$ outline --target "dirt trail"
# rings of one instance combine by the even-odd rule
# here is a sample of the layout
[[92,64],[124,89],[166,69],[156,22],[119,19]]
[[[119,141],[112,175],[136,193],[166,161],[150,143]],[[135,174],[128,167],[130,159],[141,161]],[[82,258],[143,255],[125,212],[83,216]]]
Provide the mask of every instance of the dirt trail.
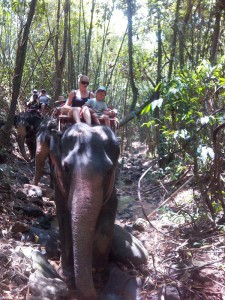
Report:
[[[120,158],[120,170],[117,185],[119,204],[116,222],[130,230],[145,246],[149,254],[149,263],[140,270],[130,270],[136,275],[141,276],[143,287],[143,300],[173,299],[182,300],[196,299],[223,300],[225,293],[224,242],[224,233],[220,231],[213,231],[204,220],[198,218],[196,207],[192,204],[193,196],[193,191],[190,185],[184,189],[162,209],[155,214],[150,220],[155,228],[151,227],[144,218],[141,205],[138,196],[138,181],[143,172],[148,168],[150,161],[146,155],[146,149],[140,145],[134,144],[132,149]],[[24,162],[16,150],[5,162],[0,163],[0,291],[0,300],[25,299],[29,274],[32,268],[29,260],[15,255],[22,247],[40,249],[34,235],[34,241],[23,239],[21,232],[13,233],[11,229],[19,221],[29,226],[37,224],[37,220],[41,216],[35,217],[24,214],[24,210],[32,204],[38,207],[36,214],[43,212],[54,217],[55,211],[53,192],[49,186],[49,178],[46,173],[41,180],[40,187],[43,193],[42,197],[27,197],[26,192],[26,187],[32,180],[34,172],[34,165]],[[141,190],[142,204],[147,215],[154,209],[170,194],[180,186],[182,182],[177,185],[171,182],[170,178],[157,179],[157,170],[153,168],[143,179],[141,183]],[[194,224],[188,216],[194,215]],[[51,262],[57,266],[58,260]]]

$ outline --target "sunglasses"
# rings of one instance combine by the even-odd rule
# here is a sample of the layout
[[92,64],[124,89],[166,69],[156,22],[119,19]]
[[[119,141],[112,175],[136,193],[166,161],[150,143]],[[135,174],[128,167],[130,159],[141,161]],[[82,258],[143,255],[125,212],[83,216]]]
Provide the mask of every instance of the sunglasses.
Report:
[[89,82],[83,81],[80,82],[84,85],[89,85]]

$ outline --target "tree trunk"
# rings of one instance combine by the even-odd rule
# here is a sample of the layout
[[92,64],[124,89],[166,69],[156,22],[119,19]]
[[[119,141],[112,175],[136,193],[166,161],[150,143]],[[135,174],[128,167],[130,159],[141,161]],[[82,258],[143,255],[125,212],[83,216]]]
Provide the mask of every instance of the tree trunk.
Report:
[[68,21],[68,14],[70,7],[70,1],[66,0],[64,6],[64,27],[63,40],[61,53],[61,57],[59,59],[59,31],[60,11],[60,0],[58,1],[57,22],[57,29],[56,40],[54,49],[55,53],[56,76],[55,83],[55,88],[54,101],[58,100],[58,98],[62,93],[62,84],[63,72],[65,64],[66,55],[67,41]]
[[84,57],[84,61],[82,69],[84,74],[87,75],[88,75],[89,59],[90,54],[90,50],[92,34],[93,23],[94,15],[94,10],[96,2],[96,0],[92,0],[92,1],[91,18],[89,30],[86,46],[85,56]]
[[175,61],[176,45],[177,41],[178,29],[178,24],[179,16],[180,4],[181,0],[177,0],[176,9],[175,18],[173,28],[173,35],[171,47],[170,61],[169,63],[168,80],[169,81],[170,81],[173,69],[173,68]]
[[136,105],[138,97],[138,90],[136,86],[134,78],[133,61],[133,40],[132,42],[133,36],[133,27],[132,23],[133,9],[133,2],[132,0],[128,0],[127,3],[128,4],[127,8],[128,26],[128,41],[129,67],[129,75],[131,87],[133,94],[133,99],[132,103],[130,107],[130,111],[133,111]]
[[12,86],[12,95],[9,112],[6,122],[5,126],[0,129],[0,144],[3,148],[9,144],[11,131],[13,125],[14,117],[16,109],[17,101],[19,94],[21,83],[23,72],[26,56],[27,46],[30,29],[33,18],[35,11],[37,0],[32,0],[30,3],[30,8],[28,14],[27,21],[21,30],[20,35],[18,41],[18,49],[17,47],[15,66],[13,79]]
[[120,53],[122,49],[123,44],[127,33],[127,28],[126,30],[123,37],[119,50],[117,54],[117,56],[114,63],[113,64],[112,70],[109,75],[109,77],[106,84],[106,88],[108,88],[108,87],[111,83],[112,78],[113,74],[114,71],[117,64],[118,58],[119,60]]
[[192,10],[193,5],[193,1],[192,0],[188,0],[187,2],[187,6],[185,15],[183,19],[181,30],[179,32],[179,37],[180,35],[179,42],[179,52],[180,68],[183,69],[185,62],[184,57],[184,53],[186,36],[186,30],[187,24],[189,20]]
[[[109,16],[107,26],[106,23],[106,19],[102,21],[104,21],[104,33],[102,39],[102,46],[100,56],[98,63],[98,65],[97,69],[95,73],[94,86],[94,88],[96,88],[100,85],[99,82],[99,77],[101,70],[102,60],[105,47],[106,41],[107,41],[107,37],[109,33],[109,27],[111,18],[114,11],[114,6],[115,2],[113,2],[113,5],[111,9],[110,10],[110,14]],[[105,9],[104,15],[106,18],[108,6],[106,4]],[[105,86],[105,83],[104,84]]]
[[221,14],[221,9],[219,5],[219,1],[217,1],[217,3],[215,7],[215,21],[213,33],[212,37],[212,41],[210,57],[210,62],[214,65],[216,62],[216,58],[218,47],[219,38],[220,32]]

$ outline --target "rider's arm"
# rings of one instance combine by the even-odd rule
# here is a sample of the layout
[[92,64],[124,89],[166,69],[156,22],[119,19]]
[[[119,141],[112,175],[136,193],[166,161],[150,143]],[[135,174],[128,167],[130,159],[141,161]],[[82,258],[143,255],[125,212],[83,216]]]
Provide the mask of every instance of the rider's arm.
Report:
[[69,96],[65,104],[67,106],[71,106],[72,105],[72,101],[75,96],[76,98],[76,91],[75,90],[71,92],[70,92]]
[[95,96],[93,92],[90,92],[90,99],[95,98]]

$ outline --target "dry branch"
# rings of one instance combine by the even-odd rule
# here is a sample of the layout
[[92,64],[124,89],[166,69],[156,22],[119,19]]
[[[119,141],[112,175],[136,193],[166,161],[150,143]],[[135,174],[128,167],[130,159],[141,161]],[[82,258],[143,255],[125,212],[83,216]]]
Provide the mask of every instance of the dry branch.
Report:
[[149,218],[160,208],[175,197],[177,193],[181,191],[187,184],[191,182],[194,177],[194,175],[190,178],[179,188],[170,196],[164,201],[152,212],[146,217]]

